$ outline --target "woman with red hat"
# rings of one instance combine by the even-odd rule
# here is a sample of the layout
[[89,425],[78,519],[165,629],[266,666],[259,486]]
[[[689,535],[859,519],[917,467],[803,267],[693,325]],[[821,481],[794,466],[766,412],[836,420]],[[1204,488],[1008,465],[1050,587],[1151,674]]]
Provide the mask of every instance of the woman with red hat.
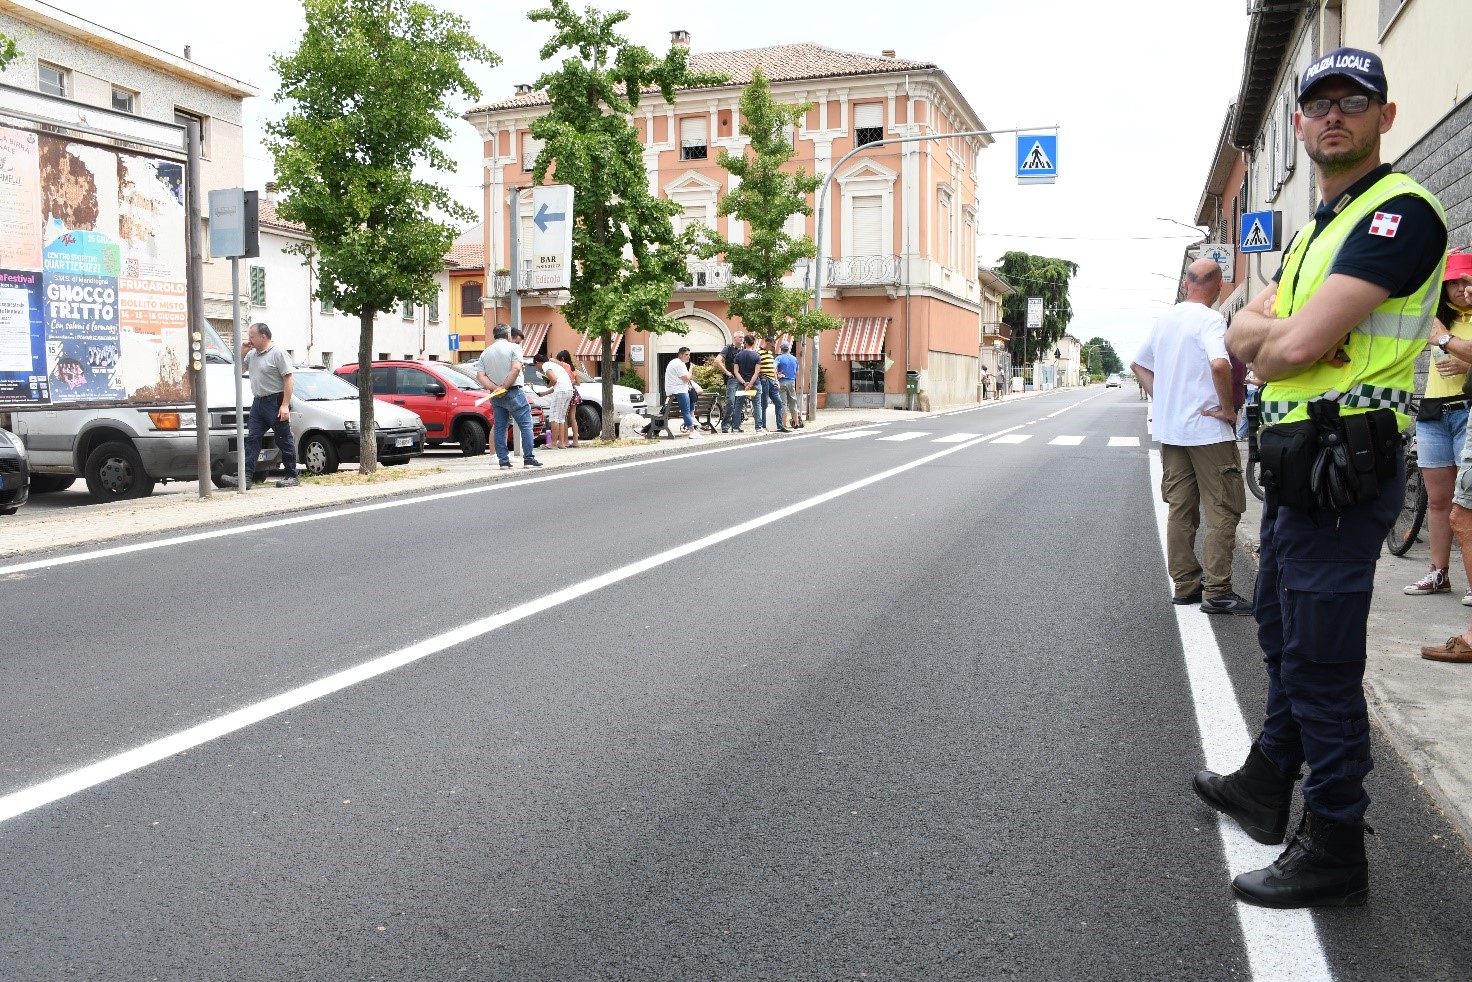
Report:
[[[1472,253],[1454,253],[1449,256],[1445,270],[1441,304],[1430,340],[1433,353],[1433,372],[1428,379],[1427,392],[1431,396],[1454,383],[1456,394],[1442,397],[1443,419],[1447,418],[1446,404],[1460,404],[1464,432],[1469,398],[1463,388],[1467,370],[1472,366]],[[1439,557],[1443,580],[1449,560],[1449,535],[1438,542],[1436,520],[1457,537],[1472,585],[1472,461],[1460,455],[1461,467],[1449,488],[1442,485],[1442,468],[1436,468],[1434,489],[1432,472],[1423,465],[1428,495],[1428,516],[1432,539],[1432,571],[1422,583],[1436,575]],[[1454,636],[1441,645],[1422,647],[1424,658],[1441,661],[1472,662],[1472,626],[1461,635]],[[1421,435],[1426,424],[1417,419],[1418,458],[1424,455]],[[1438,514],[1438,492],[1447,496],[1446,509]],[[1472,607],[1472,588],[1461,602]],[[1418,584],[1406,588],[1406,592],[1436,592],[1414,590]]]

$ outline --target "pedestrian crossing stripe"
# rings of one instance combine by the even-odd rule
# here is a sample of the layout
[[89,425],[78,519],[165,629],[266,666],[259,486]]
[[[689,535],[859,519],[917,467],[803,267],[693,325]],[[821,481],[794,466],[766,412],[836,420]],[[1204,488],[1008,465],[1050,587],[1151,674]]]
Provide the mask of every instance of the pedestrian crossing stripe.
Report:
[[1109,438],[1108,446],[1113,447],[1137,447],[1141,445],[1138,437],[1116,437]]
[[1271,243],[1261,221],[1255,219],[1246,235],[1241,242],[1241,247],[1245,249],[1251,248],[1262,249],[1270,248]]
[[1032,434],[1008,434],[998,438],[991,443],[995,444],[1020,444],[1032,438]]
[[832,440],[847,440],[876,435],[883,431],[877,430],[854,430],[841,433],[826,435],[822,438]]
[[1066,446],[1077,446],[1083,443],[1085,438],[1083,436],[1065,435],[1060,435],[1049,441],[1049,445]]
[[1050,172],[1055,169],[1053,164],[1043,147],[1041,141],[1035,141],[1031,149],[1027,154],[1018,168],[1019,171],[1043,171]]
[[980,437],[982,434],[962,433],[957,433],[935,439],[931,442],[945,444],[956,443],[960,443]]
[[882,441],[903,442],[919,438],[930,435],[928,432],[912,431],[910,432],[904,432],[879,438]]

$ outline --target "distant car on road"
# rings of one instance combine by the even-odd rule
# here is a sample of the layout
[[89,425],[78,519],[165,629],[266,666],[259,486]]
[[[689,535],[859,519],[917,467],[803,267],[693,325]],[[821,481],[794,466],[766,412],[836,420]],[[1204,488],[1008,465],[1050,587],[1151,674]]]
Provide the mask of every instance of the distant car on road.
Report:
[[9,430],[0,428],[0,515],[13,515],[28,499],[30,477],[27,452],[24,444],[18,436]]
[[1118,373],[1112,373],[1106,378],[1105,387],[1122,387],[1123,383],[1122,376]]
[[[296,369],[291,410],[291,424],[300,466],[310,474],[330,474],[338,470],[341,461],[357,461],[359,454],[359,388],[329,371],[313,369]],[[426,429],[420,418],[408,409],[386,404],[375,408],[377,458],[383,464],[401,464],[424,452]]]

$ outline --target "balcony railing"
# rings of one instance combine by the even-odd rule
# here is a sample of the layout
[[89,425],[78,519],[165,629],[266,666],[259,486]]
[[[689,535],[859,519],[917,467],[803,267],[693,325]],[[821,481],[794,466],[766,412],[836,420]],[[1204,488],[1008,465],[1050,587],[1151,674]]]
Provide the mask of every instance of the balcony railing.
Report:
[[1010,325],[1002,322],[982,322],[983,335],[987,337],[996,337],[1006,340],[1011,340],[1012,336],[1012,329]]
[[693,259],[687,261],[687,277],[685,281],[676,284],[676,292],[709,291],[717,291],[725,288],[729,285],[731,277],[731,264],[716,260]]
[[825,284],[833,287],[858,286],[879,286],[898,285],[900,281],[900,260],[898,256],[886,256],[881,255],[833,258],[826,260]]

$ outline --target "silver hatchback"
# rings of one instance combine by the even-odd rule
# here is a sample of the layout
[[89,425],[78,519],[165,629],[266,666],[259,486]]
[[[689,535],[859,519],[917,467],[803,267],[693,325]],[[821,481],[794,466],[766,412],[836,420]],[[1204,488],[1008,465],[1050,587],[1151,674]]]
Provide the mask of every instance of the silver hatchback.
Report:
[[[294,385],[291,406],[291,428],[296,442],[299,468],[311,474],[331,474],[345,461],[356,461],[359,456],[359,388],[331,372],[315,369],[297,369],[294,374]],[[423,453],[425,445],[425,427],[418,415],[406,409],[378,401],[373,404],[378,458],[383,464],[399,464]]]

